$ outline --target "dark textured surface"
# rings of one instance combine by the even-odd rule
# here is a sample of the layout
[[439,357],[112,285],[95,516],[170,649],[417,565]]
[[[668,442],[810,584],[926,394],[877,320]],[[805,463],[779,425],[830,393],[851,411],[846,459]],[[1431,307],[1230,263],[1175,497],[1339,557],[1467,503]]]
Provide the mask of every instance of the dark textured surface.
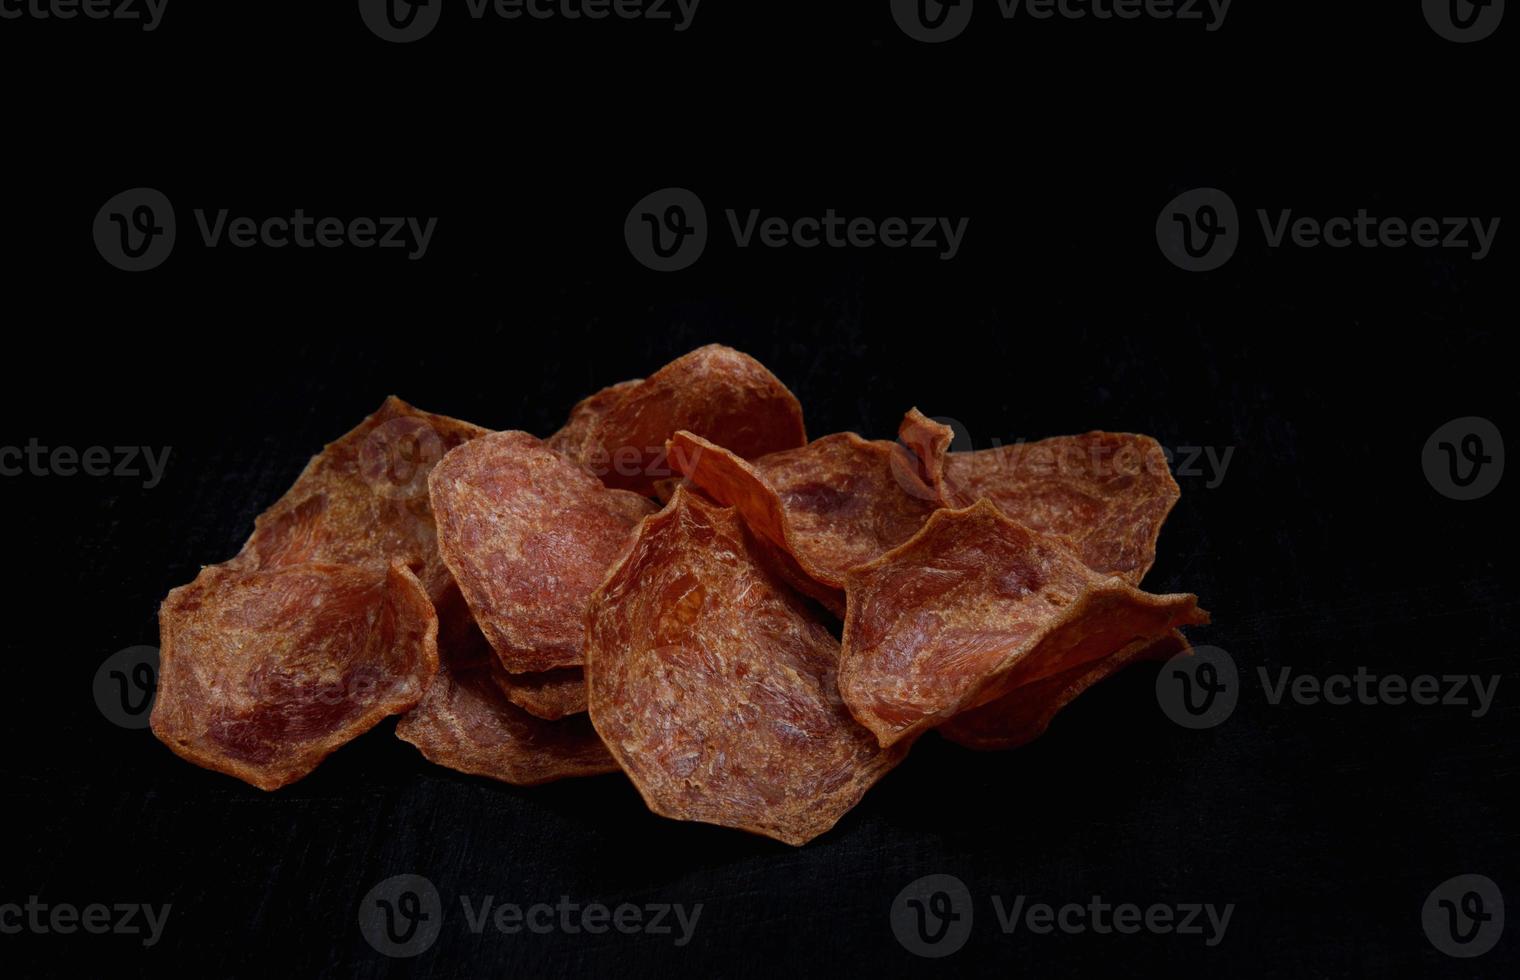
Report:
[[[1501,215],[1512,155],[1498,136],[1497,51],[1446,44],[1389,4],[1240,6],[1222,32],[1058,23],[1043,35],[1001,24],[949,46],[913,48],[881,13],[860,23],[712,8],[708,34],[641,33],[629,24],[454,27],[404,50],[357,33],[344,10],[251,17],[177,11],[152,36],[121,38],[102,23],[4,22],[0,70],[9,92],[11,202],[3,251],[7,353],[0,444],[172,446],[164,482],[24,476],[0,478],[11,569],[2,776],[14,828],[0,851],[0,901],[173,903],[161,943],[145,951],[132,936],[0,934],[0,963],[8,975],[179,973],[304,976],[1033,974],[1513,975],[1519,927],[1480,960],[1447,959],[1420,930],[1420,903],[1445,878],[1480,872],[1517,903],[1515,579],[1506,529],[1516,476],[1479,502],[1448,501],[1422,478],[1420,448],[1437,425],[1466,414],[1514,425],[1509,231],[1483,263],[1452,252],[1265,249],[1257,232],[1220,271],[1190,276],[1165,263],[1153,237],[1157,210],[1182,189],[1215,184],[1241,205],[1316,214]],[[975,445],[1103,428],[1152,433],[1167,447],[1234,448],[1222,482],[1186,476],[1146,588],[1196,591],[1215,619],[1192,638],[1230,650],[1248,681],[1235,715],[1213,731],[1184,731],[1156,708],[1153,665],[1128,670],[1080,698],[1028,749],[980,755],[928,738],[832,832],[804,849],[654,817],[617,776],[521,791],[433,768],[383,725],[273,796],[181,762],[149,736],[104,720],[88,691],[100,660],[127,645],[156,643],[156,604],[203,565],[228,558],[312,454],[394,393],[427,410],[547,436],[578,398],[712,340],[748,350],[794,388],[813,435],[844,429],[889,438],[908,406],[964,422]],[[630,259],[620,229],[631,203],[667,184],[693,188],[720,229],[724,211],[971,216],[962,255],[944,264],[923,253],[739,250],[719,241],[689,270],[660,276]],[[194,242],[194,207],[250,214],[439,215],[432,252],[417,264],[379,252],[204,249]],[[1235,902],[1225,942],[1211,949],[1201,937],[1002,934],[990,901]],[[1254,668],[1343,673],[1364,665],[1378,673],[1502,675],[1494,708],[1268,705]],[[695,936],[470,933],[458,901],[703,904]],[[87,230],[102,201],[138,184],[160,188],[178,206],[182,243],[163,268],[129,277],[100,261]],[[440,939],[416,960],[382,958],[359,933],[359,901],[380,880],[407,872],[429,877],[447,908]],[[947,960],[915,959],[895,940],[887,911],[908,882],[938,872],[961,877],[977,903],[970,941]],[[101,74],[57,75],[82,58]]]

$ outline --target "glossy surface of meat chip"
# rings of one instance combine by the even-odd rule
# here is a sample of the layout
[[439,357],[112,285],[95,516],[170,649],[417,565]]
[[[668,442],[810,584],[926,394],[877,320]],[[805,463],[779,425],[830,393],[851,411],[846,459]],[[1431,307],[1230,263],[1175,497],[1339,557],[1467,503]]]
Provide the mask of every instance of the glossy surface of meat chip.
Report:
[[619,402],[625,393],[638,384],[643,379],[631,379],[605,388],[581,400],[573,406],[564,425],[544,441],[550,448],[579,462],[583,457],[586,439],[593,423]]
[[1133,663],[1142,661],[1165,660],[1190,647],[1180,632],[1174,630],[1160,638],[1139,640],[1098,661],[1073,667],[1045,679],[1020,686],[1000,698],[957,715],[938,729],[943,736],[966,747],[987,750],[1016,748],[1032,741],[1045,732],[1055,715],[1092,686]]
[[678,358],[630,389],[589,427],[580,461],[608,486],[653,495],[656,480],[674,475],[665,461],[666,442],[677,430],[687,430],[722,446],[746,460],[807,443],[800,404],[790,391],[756,360],[722,345],[707,345]]
[[418,702],[438,668],[435,610],[418,579],[397,561],[382,572],[346,565],[304,563],[251,572],[217,565],[205,568],[193,583],[173,590],[160,608],[161,666],[151,724],[155,735],[177,754],[199,765],[234,776],[269,791],[306,776],[329,754],[388,715],[405,712]]
[[397,723],[396,736],[416,747],[431,762],[454,770],[521,786],[537,785],[561,779],[615,772],[619,768],[584,714],[553,722],[538,718],[510,703],[495,681],[502,671],[493,651],[481,636],[474,645],[443,650],[439,672],[420,703]]
[[581,664],[585,602],[627,542],[635,524],[657,509],[651,500],[632,493],[608,489],[593,476],[528,433],[511,431],[486,435],[454,449],[430,473],[430,496],[438,527],[439,549],[480,627],[508,672],[534,672]]
[[847,569],[871,560],[913,536],[944,502],[918,479],[912,454],[896,443],[866,440],[851,432],[825,436],[801,448],[772,454],[751,462],[688,432],[677,433],[671,441],[669,459],[692,483],[717,502],[738,509],[752,529],[790,554],[805,574],[836,593],[843,585]]
[[1053,540],[1037,534],[1004,516],[986,499],[965,510],[938,510],[915,538],[869,564],[850,570],[846,583],[847,606],[839,684],[852,713],[887,746],[1022,686],[1104,658],[1138,639],[1159,638],[1177,626],[1207,622],[1193,595],[1148,595],[1116,577],[1096,575]]
[[570,715],[584,713],[588,710],[585,678],[583,668],[569,667],[534,673],[509,673],[503,670],[497,672],[494,677],[498,687],[510,702],[536,717],[548,720],[558,720]]
[[963,507],[985,497],[1007,516],[1029,528],[1060,540],[1095,572],[1118,575],[1137,585],[1154,562],[1157,540],[1162,524],[1181,494],[1159,443],[1147,436],[1122,433],[1093,432],[964,453],[948,453],[945,463],[945,482],[954,505]]
[[754,553],[754,539],[735,511],[706,502],[683,488],[663,511],[642,523],[631,548],[593,596],[587,612],[587,669],[591,719],[654,813],[676,819],[701,821],[742,829],[799,845],[828,830],[906,752],[906,744],[886,751],[850,716],[836,689],[838,643],[811,611]]
[[427,479],[432,467],[451,449],[488,431],[472,424],[418,410],[392,396],[375,413],[313,457],[293,486],[255,521],[255,531],[232,564],[244,568],[269,568],[310,561],[341,563],[383,569],[393,558],[407,563],[437,602],[452,585],[452,578],[438,555],[434,522],[429,505]]

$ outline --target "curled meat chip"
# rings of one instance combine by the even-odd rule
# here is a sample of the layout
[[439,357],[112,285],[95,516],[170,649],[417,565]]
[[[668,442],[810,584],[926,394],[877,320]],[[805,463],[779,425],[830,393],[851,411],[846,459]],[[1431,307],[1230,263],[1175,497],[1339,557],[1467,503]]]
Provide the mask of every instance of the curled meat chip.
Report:
[[916,495],[946,505],[951,503],[946,486],[944,470],[946,457],[954,438],[953,429],[923,415],[916,407],[909,411],[900,424],[898,440],[909,451],[893,454],[893,464],[898,467],[900,483]]
[[653,811],[664,816],[738,828],[799,845],[828,830],[906,751],[906,744],[886,750],[848,714],[837,689],[838,642],[755,553],[755,539],[733,509],[716,507],[681,487],[666,509],[642,522],[632,545],[595,593],[587,609],[586,664],[592,722]]
[[591,422],[579,461],[611,487],[652,495],[656,480],[672,475],[665,459],[666,441],[677,431],[683,429],[716,442],[746,460],[806,443],[801,407],[794,395],[773,375],[750,356],[721,345],[708,345],[682,356],[624,392],[621,398]]
[[495,679],[498,686],[509,701],[536,717],[548,720],[558,720],[570,715],[588,711],[584,671],[577,666],[541,672],[512,674],[503,670],[496,673]]
[[641,379],[631,379],[605,388],[583,399],[573,406],[564,425],[545,441],[550,448],[580,462],[583,455],[586,439],[593,423],[619,402],[624,394],[639,383]]
[[444,649],[437,677],[429,687],[420,704],[398,722],[395,735],[416,747],[431,762],[455,770],[524,787],[566,778],[589,776],[617,771],[617,765],[584,714],[551,722],[534,716],[510,702],[497,685],[501,669],[490,646],[480,637],[474,645]]
[[1180,631],[1173,630],[1159,639],[1141,639],[1098,661],[1076,666],[1044,679],[1020,686],[1002,697],[957,715],[937,730],[953,742],[975,749],[1013,749],[1028,743],[1044,733],[1056,714],[1092,686],[1133,663],[1146,660],[1165,660],[1190,648]]
[[944,480],[953,505],[961,508],[985,497],[1011,519],[1063,543],[1095,572],[1118,575],[1137,585],[1154,562],[1156,543],[1162,524],[1181,494],[1160,445],[1151,437],[1124,433],[1092,432],[945,456]]
[[436,602],[453,586],[452,578],[439,556],[427,485],[429,471],[450,450],[489,431],[458,419],[423,412],[392,396],[373,414],[312,458],[291,489],[255,520],[255,531],[232,564],[242,568],[269,568],[310,561],[351,564],[382,569],[393,559],[400,559],[413,570]]
[[801,448],[771,454],[749,463],[727,450],[687,432],[677,432],[670,442],[669,458],[674,466],[713,500],[738,509],[752,529],[789,554],[806,575],[824,588],[820,595],[837,595],[849,568],[869,561],[911,537],[944,501],[917,479],[918,466],[903,446],[887,441],[868,441],[851,432],[825,436]]
[[847,574],[847,607],[839,681],[845,700],[857,718],[887,746],[999,697],[1020,686],[1105,657],[1139,639],[1159,638],[1177,626],[1207,622],[1193,595],[1147,595],[1117,577],[1096,575],[1056,542],[1008,519],[985,499],[966,509],[937,511],[913,539]]
[[328,755],[387,716],[406,711],[418,702],[438,668],[437,623],[432,604],[418,579],[398,560],[382,571],[348,565],[302,563],[249,572],[224,565],[205,568],[193,583],[171,591],[160,609],[161,657],[157,696],[151,716],[152,731],[174,752],[196,764],[234,776],[264,790],[274,790],[307,775]]
[[510,431],[484,435],[451,451],[429,476],[431,502],[437,521],[439,550],[477,621],[506,670],[517,674],[582,664],[584,604],[628,540],[635,524],[656,509],[651,500],[632,493],[607,488],[590,474],[528,433]]

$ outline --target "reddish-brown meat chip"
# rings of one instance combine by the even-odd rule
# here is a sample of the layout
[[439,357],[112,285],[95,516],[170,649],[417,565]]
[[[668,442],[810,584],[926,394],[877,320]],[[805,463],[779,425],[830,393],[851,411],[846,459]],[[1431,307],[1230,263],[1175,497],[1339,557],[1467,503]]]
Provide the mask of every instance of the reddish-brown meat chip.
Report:
[[618,771],[617,765],[584,714],[551,722],[534,716],[509,702],[495,682],[501,670],[494,653],[482,636],[473,645],[444,650],[438,674],[419,705],[397,723],[396,736],[416,746],[429,761],[455,770],[522,786],[536,785],[564,778],[589,776]]
[[839,696],[836,679],[839,645],[804,603],[756,556],[754,539],[734,510],[710,504],[682,487],[664,511],[643,521],[632,545],[591,599],[587,613],[586,665],[592,721],[653,812],[676,819],[701,821],[742,829],[799,845],[828,830],[906,752],[907,744],[885,750],[852,718]]
[[588,711],[584,670],[578,666],[534,673],[511,673],[501,670],[494,675],[497,685],[509,701],[536,717],[548,720],[555,720]]
[[847,574],[847,606],[839,684],[851,712],[887,746],[944,722],[963,711],[996,699],[1018,687],[1106,657],[1138,639],[1161,637],[1177,626],[1207,622],[1193,595],[1149,595],[1118,578],[1094,573],[1058,544],[1010,520],[985,499],[964,510],[938,510],[912,540]]
[[593,476],[528,433],[512,431],[483,436],[452,450],[429,476],[431,502],[437,520],[439,549],[476,619],[506,669],[516,674],[582,664],[583,619],[586,601],[627,542],[636,523],[657,509],[651,501],[633,493],[608,489]]
[[177,754],[201,766],[232,775],[265,790],[274,790],[307,775],[329,754],[388,715],[405,712],[418,702],[438,668],[437,622],[431,602],[418,579],[398,560],[382,571],[347,565],[304,563],[251,572],[222,565],[205,568],[193,583],[171,591],[160,609],[161,657],[157,696],[150,720],[155,735]]
[[940,727],[938,731],[950,740],[967,747],[984,750],[1017,748],[1044,734],[1055,715],[1089,688],[1132,663],[1147,660],[1165,660],[1190,648],[1180,631],[1174,630],[1159,639],[1138,640],[1097,662],[1079,665],[1042,680],[1023,685],[996,700],[961,713]]
[[619,402],[625,393],[643,379],[631,379],[605,388],[583,399],[573,406],[564,425],[544,441],[550,448],[577,461],[582,460],[586,438],[593,423]]
[[1152,437],[1122,433],[1092,432],[965,453],[948,453],[945,458],[945,483],[954,506],[963,507],[985,497],[1011,519],[1063,543],[1095,572],[1118,575],[1137,585],[1153,562],[1161,525],[1181,494],[1160,445]]
[[[954,437],[953,429],[923,415],[916,407],[909,411],[900,424],[898,440],[909,452],[894,454],[893,461],[899,468],[899,478],[904,487],[917,495],[947,506],[953,502],[945,485],[944,471],[946,458]],[[901,473],[911,465],[911,476]]]
[[669,460],[694,484],[719,503],[737,508],[754,530],[790,554],[804,573],[835,595],[843,586],[847,569],[871,560],[913,536],[943,501],[918,480],[911,454],[894,442],[866,440],[851,432],[822,437],[801,448],[772,454],[751,462],[688,432],[679,432],[671,439]]
[[254,533],[231,564],[241,568],[269,568],[314,560],[384,569],[393,558],[403,561],[418,577],[436,602],[452,587],[452,578],[439,556],[427,485],[430,470],[449,450],[489,430],[459,420],[423,412],[392,396],[373,414],[312,458],[293,486],[256,520]]
[[673,475],[665,459],[666,442],[677,430],[686,430],[723,446],[746,460],[807,443],[801,408],[796,398],[778,379],[750,356],[721,345],[708,345],[680,357],[624,392],[620,399],[592,422],[579,460],[608,486],[652,495],[656,480]]

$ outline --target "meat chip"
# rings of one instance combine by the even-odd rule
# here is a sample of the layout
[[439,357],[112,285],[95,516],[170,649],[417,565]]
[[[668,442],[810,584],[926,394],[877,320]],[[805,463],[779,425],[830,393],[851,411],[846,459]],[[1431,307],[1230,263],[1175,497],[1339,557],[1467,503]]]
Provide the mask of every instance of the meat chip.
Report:
[[558,720],[569,715],[584,713],[588,710],[584,671],[579,666],[534,673],[508,673],[502,669],[495,674],[495,680],[499,688],[509,701],[536,717],[548,720]]
[[1045,679],[1020,686],[998,699],[957,715],[937,730],[948,739],[969,748],[987,750],[1017,748],[1032,741],[1044,733],[1056,714],[1092,686],[1133,663],[1148,660],[1165,660],[1188,649],[1190,645],[1179,631],[1174,630],[1159,639],[1141,639],[1098,661],[1073,667]]
[[223,565],[206,567],[191,584],[172,590],[160,608],[161,656],[157,696],[151,716],[152,731],[172,750],[192,763],[237,777],[261,789],[273,790],[308,775],[325,757],[384,718],[408,710],[419,701],[438,668],[437,618],[421,582],[398,560],[384,570],[311,562],[250,571]]
[[682,356],[630,388],[589,425],[579,461],[602,479],[607,486],[652,495],[657,480],[672,475],[665,459],[666,441],[679,429],[716,442],[746,460],[807,443],[801,407],[794,395],[760,363],[743,353],[721,345],[708,345]]
[[521,786],[537,785],[565,778],[591,776],[615,771],[619,768],[584,714],[553,721],[538,718],[510,702],[497,684],[502,670],[491,647],[477,631],[475,644],[444,649],[438,674],[418,706],[397,723],[395,735],[415,746],[429,761],[454,770]]
[[823,588],[804,590],[837,609],[847,569],[871,560],[913,536],[944,501],[918,478],[918,465],[899,443],[866,440],[851,432],[822,437],[801,448],[771,454],[750,462],[689,432],[679,432],[671,439],[669,457],[673,465],[714,501],[737,508],[753,529],[791,556],[802,573]]
[[511,431],[486,435],[455,448],[434,468],[429,478],[430,497],[437,520],[439,550],[477,621],[507,672],[528,673],[581,665],[585,602],[629,539],[633,526],[658,508],[647,498],[625,491],[608,489],[596,478],[528,433]]
[[944,481],[953,506],[963,507],[985,497],[1013,520],[1062,542],[1095,572],[1119,575],[1136,586],[1154,562],[1157,539],[1164,521],[1181,494],[1160,445],[1149,436],[1121,433],[1092,432],[945,456]]
[[1177,626],[1208,622],[1194,595],[1147,595],[1117,577],[1097,575],[1057,543],[1009,519],[985,499],[964,510],[938,510],[912,540],[847,573],[847,602],[839,685],[850,710],[888,746],[1025,685],[1104,658],[1137,640],[1162,637]]
[[564,425],[545,441],[550,448],[578,461],[582,458],[587,436],[594,422],[620,401],[623,395],[630,389],[640,383],[641,379],[633,379],[609,386],[581,400],[573,406]]
[[423,412],[392,396],[372,415],[313,457],[291,488],[256,520],[254,533],[231,564],[244,568],[269,568],[310,561],[352,564],[383,570],[392,559],[402,560],[418,576],[435,602],[441,600],[454,582],[439,556],[427,485],[430,470],[448,451],[489,431],[454,418]]
[[885,750],[849,715],[836,686],[839,644],[806,605],[756,556],[755,539],[735,511],[709,503],[682,487],[664,510],[642,523],[630,548],[592,597],[587,609],[586,662],[591,718],[610,750],[656,814],[743,829],[799,846],[829,829],[906,753],[907,743]]

